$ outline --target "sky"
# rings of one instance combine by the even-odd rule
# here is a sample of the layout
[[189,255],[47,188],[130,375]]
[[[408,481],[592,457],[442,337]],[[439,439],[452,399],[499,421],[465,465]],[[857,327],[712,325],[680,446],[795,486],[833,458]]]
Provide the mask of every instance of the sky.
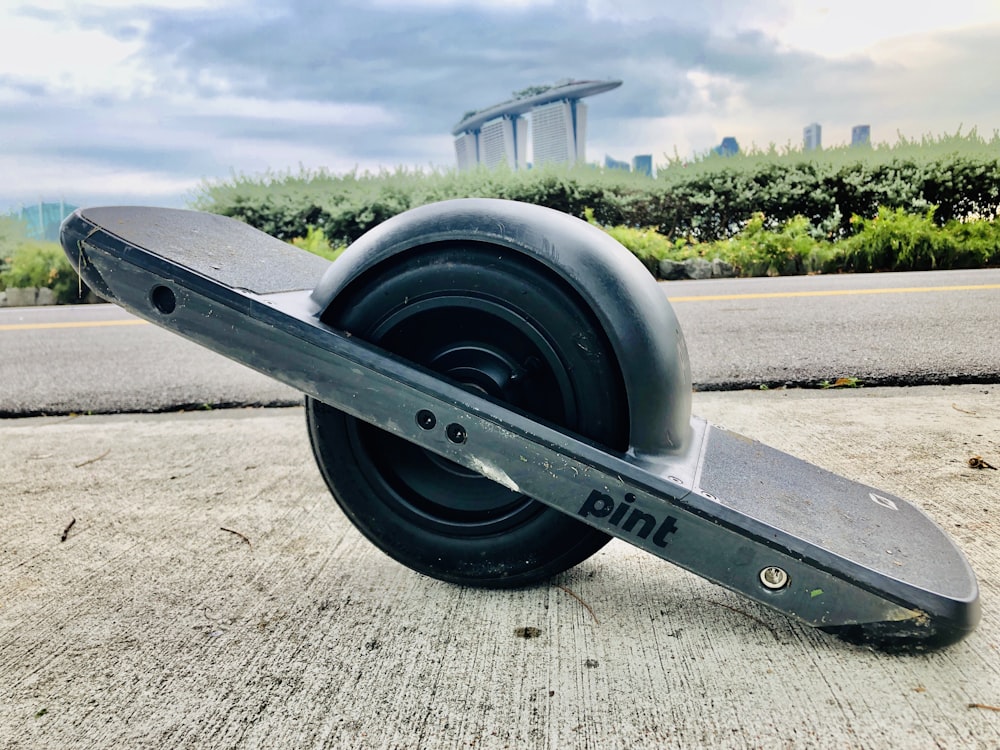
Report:
[[706,151],[731,135],[743,146],[800,145],[805,124],[820,122],[825,147],[849,142],[852,125],[869,124],[874,142],[976,129],[987,137],[1000,127],[1000,8],[999,0],[700,0],[56,0],[2,0],[0,24],[0,212],[43,201],[88,205],[127,203],[181,207],[189,205],[204,185],[238,176],[324,169],[334,173],[454,167],[452,128],[465,112],[505,101],[516,90],[566,79],[624,81],[620,88],[588,99],[587,161],[652,154],[655,163]]

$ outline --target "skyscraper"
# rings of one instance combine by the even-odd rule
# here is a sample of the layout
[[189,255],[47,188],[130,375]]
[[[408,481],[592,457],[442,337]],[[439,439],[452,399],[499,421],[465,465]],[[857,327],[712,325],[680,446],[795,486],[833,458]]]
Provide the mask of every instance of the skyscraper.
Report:
[[534,164],[540,166],[547,163],[566,163],[571,165],[580,162],[585,162],[586,105],[578,100],[563,100],[536,107],[531,111],[532,125],[533,155]]
[[630,171],[630,164],[627,162],[618,160],[606,154],[604,158],[604,165],[605,169],[613,169],[623,171]]
[[478,136],[478,146],[479,162],[491,169],[505,162],[511,169],[525,168],[526,164],[526,121],[517,115],[500,117],[483,124]]
[[719,146],[712,149],[715,154],[722,156],[733,156],[739,153],[740,148],[735,137],[728,136],[723,138]]
[[567,80],[552,86],[538,86],[516,93],[513,99],[480,111],[469,112],[452,130],[459,169],[468,169],[477,164],[492,167],[504,162],[515,169],[526,167],[527,121],[521,116],[530,113],[534,164],[557,163],[573,164],[585,161],[587,106],[579,100],[585,97],[611,90],[621,85],[621,81],[577,81]]
[[806,126],[803,131],[804,143],[804,150],[809,151],[821,148],[821,127],[819,123],[814,122]]
[[474,133],[462,133],[455,141],[455,147],[459,170],[465,170],[473,168],[479,161],[478,134]]
[[53,202],[39,203],[28,206],[21,206],[20,211],[12,211],[11,215],[25,223],[25,227],[28,237],[39,240],[52,241],[58,241],[61,222],[78,207],[61,202]]
[[863,146],[870,145],[870,125],[857,125],[852,128],[851,145],[854,146]]
[[652,154],[635,155],[632,160],[632,172],[643,174],[649,177],[653,177],[653,169]]

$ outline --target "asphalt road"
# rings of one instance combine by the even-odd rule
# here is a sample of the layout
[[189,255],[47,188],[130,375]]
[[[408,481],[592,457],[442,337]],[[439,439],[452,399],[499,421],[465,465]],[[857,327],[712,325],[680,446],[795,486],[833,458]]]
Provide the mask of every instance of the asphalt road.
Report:
[[1000,374],[1000,269],[716,280],[665,285],[688,342],[694,382],[703,390],[789,385],[814,385],[839,378],[856,378],[868,385],[911,385],[998,382]]
[[[998,382],[1000,369],[1000,269],[919,273],[823,276],[674,282],[663,284],[686,334],[695,385],[700,390],[816,385],[852,377],[869,386]],[[134,318],[112,305],[0,309],[0,416],[166,410],[297,404],[300,394],[246,368]]]

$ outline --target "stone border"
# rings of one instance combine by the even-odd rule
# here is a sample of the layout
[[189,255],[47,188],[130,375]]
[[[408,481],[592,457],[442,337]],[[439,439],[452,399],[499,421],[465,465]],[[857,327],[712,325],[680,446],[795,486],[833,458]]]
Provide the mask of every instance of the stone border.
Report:
[[660,260],[658,266],[658,278],[662,280],[704,279],[717,278],[732,278],[737,276],[734,266],[718,258],[711,261],[701,258],[691,258],[681,262],[667,259]]
[[18,307],[56,304],[55,296],[51,288],[28,287],[24,288],[10,287],[0,293],[0,307]]
[[[52,289],[45,287],[29,287],[25,288],[10,287],[0,292],[0,308],[11,307],[51,306],[59,304]],[[75,304],[101,303],[106,302],[89,290],[84,299]]]

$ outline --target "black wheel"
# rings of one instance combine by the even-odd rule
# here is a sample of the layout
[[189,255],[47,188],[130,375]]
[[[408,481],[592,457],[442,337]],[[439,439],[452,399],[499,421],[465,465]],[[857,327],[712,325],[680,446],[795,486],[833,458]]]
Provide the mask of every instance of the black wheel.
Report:
[[[442,374],[466,388],[617,450],[627,447],[628,426],[623,381],[612,349],[591,311],[554,275],[516,252],[494,246],[444,244],[404,256],[358,281],[335,300],[324,321]],[[392,557],[415,570],[443,580],[479,586],[519,586],[547,578],[586,559],[606,543],[610,537],[536,501],[318,401],[307,398],[306,410],[312,449],[328,486],[346,515],[374,543]]]

